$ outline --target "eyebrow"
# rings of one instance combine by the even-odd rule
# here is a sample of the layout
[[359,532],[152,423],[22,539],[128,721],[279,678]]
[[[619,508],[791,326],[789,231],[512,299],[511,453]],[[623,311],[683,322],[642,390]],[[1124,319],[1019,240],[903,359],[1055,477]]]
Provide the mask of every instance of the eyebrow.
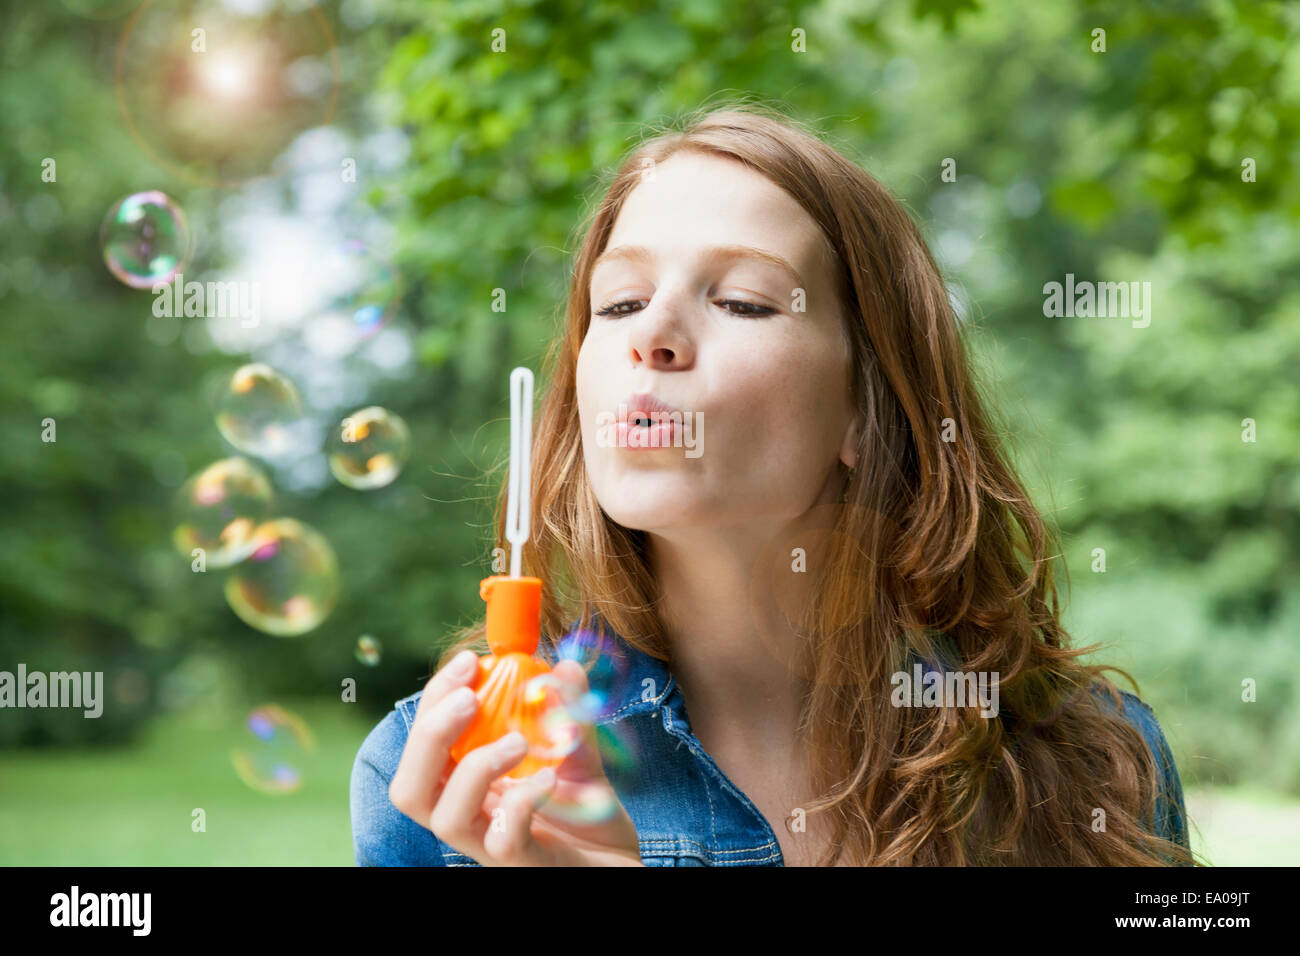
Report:
[[[707,248],[703,254],[706,261],[728,260],[743,258],[755,259],[781,269],[794,279],[797,287],[804,287],[804,281],[792,264],[778,254],[754,247],[739,245],[724,245]],[[650,263],[656,259],[654,252],[643,246],[632,246],[624,245],[607,250],[599,256],[593,265],[592,272],[604,262],[625,259],[631,261]]]

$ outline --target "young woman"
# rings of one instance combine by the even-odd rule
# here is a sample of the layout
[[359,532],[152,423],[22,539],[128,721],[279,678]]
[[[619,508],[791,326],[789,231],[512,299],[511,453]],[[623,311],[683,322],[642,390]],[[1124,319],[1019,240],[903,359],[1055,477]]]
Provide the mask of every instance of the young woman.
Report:
[[354,841],[358,864],[543,865],[1189,864],[1179,773],[1151,710],[1077,659],[1061,626],[1050,564],[1055,542],[1007,461],[972,378],[944,282],[915,224],[881,184],[801,125],[771,110],[742,104],[705,113],[681,131],[662,131],[627,157],[587,226],[576,257],[565,328],[548,358],[549,382],[533,440],[533,512],[522,572],[543,578],[543,649],[571,697],[599,703],[577,749],[560,766],[517,781],[501,776],[524,757],[527,743],[515,732],[450,764],[447,751],[475,714],[470,646],[484,652],[482,624],[464,633],[422,692],[402,700],[361,746],[351,782]]

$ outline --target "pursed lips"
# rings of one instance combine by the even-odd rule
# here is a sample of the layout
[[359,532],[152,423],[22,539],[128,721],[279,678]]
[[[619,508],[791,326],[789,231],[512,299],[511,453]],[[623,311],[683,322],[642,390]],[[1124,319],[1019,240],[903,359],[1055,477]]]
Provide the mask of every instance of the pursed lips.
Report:
[[628,420],[638,427],[645,427],[655,423],[656,417],[660,422],[669,420],[674,414],[680,418],[684,413],[650,393],[633,393],[625,398],[622,404],[627,407]]

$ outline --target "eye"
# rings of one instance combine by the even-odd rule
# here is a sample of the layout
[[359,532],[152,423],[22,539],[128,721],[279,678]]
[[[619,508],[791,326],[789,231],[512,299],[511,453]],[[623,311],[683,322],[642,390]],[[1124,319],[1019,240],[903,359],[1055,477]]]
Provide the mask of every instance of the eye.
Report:
[[621,316],[631,314],[630,312],[618,311],[625,306],[635,305],[646,300],[624,300],[607,306],[594,313],[599,316]]
[[[759,317],[773,314],[777,310],[743,300],[731,299],[717,300],[717,305],[735,307],[739,309],[727,309],[734,315]],[[612,316],[617,317],[631,314],[631,310],[623,312],[624,307],[639,305],[646,300],[625,300],[611,304],[595,312],[599,316]]]
[[742,311],[732,313],[737,315],[760,316],[772,314],[777,310],[771,308],[753,303],[744,300],[728,299],[723,300],[719,300],[719,304],[743,307]]

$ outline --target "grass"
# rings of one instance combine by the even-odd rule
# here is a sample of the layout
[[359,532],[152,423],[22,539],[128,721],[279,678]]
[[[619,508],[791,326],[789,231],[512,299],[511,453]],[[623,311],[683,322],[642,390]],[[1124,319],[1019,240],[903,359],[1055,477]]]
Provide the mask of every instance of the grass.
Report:
[[[355,753],[372,724],[369,719],[338,704],[285,702],[283,706],[305,718],[316,739],[317,749],[302,760],[303,784],[293,793],[269,796],[244,785],[231,763],[230,750],[248,739],[241,714],[188,713],[156,722],[138,746],[114,750],[11,751],[3,756],[0,777],[0,865],[120,866],[125,865],[245,866],[252,865],[349,866],[353,864],[347,786]],[[1300,862],[1300,800],[1247,790],[1188,789],[1186,799],[1192,826],[1192,846],[1214,865],[1294,865]],[[206,811],[206,832],[192,831],[193,809]]]
[[1276,794],[1248,789],[1211,789],[1187,790],[1184,800],[1192,823],[1191,842],[1193,850],[1205,855],[1208,863],[1217,866],[1300,866],[1300,801]]
[[[316,740],[316,749],[301,760],[302,784],[294,793],[269,795],[255,790],[240,781],[229,751],[252,737],[243,727],[243,714],[187,714],[156,721],[140,745],[114,750],[13,751],[5,755],[0,780],[0,865],[54,865],[87,866],[154,865],[234,866],[255,865],[353,865],[347,788],[353,759],[372,722],[340,710],[340,705],[300,704],[282,703],[307,722]],[[205,810],[206,832],[192,831],[194,808]]]

